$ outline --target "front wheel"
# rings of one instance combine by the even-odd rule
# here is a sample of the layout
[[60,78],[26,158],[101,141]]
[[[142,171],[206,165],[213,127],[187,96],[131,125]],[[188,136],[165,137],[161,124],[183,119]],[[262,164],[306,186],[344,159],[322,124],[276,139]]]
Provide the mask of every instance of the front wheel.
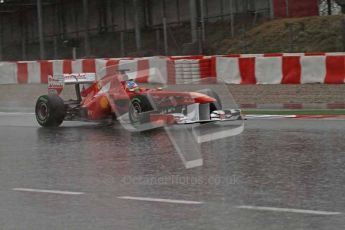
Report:
[[129,117],[132,124],[132,125],[136,126],[150,122],[150,116],[148,112],[152,111],[152,107],[147,97],[145,96],[140,96],[134,96],[131,100],[129,107]]
[[61,125],[64,119],[66,114],[65,110],[65,106],[63,101],[59,96],[55,95],[44,95],[39,97],[36,103],[35,112],[37,122],[43,127],[57,127]]

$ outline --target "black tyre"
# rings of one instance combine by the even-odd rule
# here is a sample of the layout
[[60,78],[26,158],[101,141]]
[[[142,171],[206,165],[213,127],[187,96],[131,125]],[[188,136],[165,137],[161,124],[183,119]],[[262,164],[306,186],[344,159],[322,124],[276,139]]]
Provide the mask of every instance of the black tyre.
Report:
[[198,91],[198,93],[201,93],[211,97],[217,100],[216,101],[216,102],[210,104],[210,111],[211,113],[216,110],[222,110],[222,105],[219,95],[217,93],[210,89],[206,89]]
[[37,122],[43,127],[57,127],[61,125],[64,119],[66,114],[65,110],[65,106],[63,101],[59,96],[55,95],[44,95],[39,97],[36,103],[35,111]]
[[152,111],[153,109],[147,97],[146,96],[138,95],[139,96],[134,96],[131,100],[129,107],[129,117],[132,124],[132,125],[137,126],[141,124],[149,123],[150,121],[150,116],[148,112]]

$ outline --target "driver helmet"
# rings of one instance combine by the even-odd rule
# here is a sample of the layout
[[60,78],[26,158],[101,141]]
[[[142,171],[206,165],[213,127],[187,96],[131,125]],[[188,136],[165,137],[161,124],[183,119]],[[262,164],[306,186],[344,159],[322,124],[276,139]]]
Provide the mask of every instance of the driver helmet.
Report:
[[132,79],[128,80],[126,83],[127,89],[132,90],[134,90],[138,88],[138,86],[134,80]]

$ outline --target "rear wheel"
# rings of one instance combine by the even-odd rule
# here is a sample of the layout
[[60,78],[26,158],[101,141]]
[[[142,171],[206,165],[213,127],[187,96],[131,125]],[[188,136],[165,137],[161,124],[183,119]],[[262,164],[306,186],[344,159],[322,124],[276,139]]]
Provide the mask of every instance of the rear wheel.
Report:
[[152,111],[152,107],[147,97],[145,96],[134,96],[131,101],[129,107],[129,117],[132,124],[132,125],[137,126],[141,124],[149,123],[150,121],[149,111]]
[[43,127],[57,127],[61,125],[64,119],[66,114],[65,110],[65,106],[63,101],[59,96],[55,95],[44,95],[39,97],[36,103],[35,112],[37,122]]

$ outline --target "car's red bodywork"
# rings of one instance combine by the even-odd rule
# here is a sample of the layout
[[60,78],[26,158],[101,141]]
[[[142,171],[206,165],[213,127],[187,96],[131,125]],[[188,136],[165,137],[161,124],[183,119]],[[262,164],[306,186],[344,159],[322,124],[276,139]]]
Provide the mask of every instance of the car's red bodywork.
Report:
[[[201,104],[212,103],[216,101],[215,99],[202,93],[192,92],[180,92],[165,90],[159,88],[153,89],[149,89],[141,87],[131,90],[126,87],[127,76],[119,73],[108,75],[101,79],[82,91],[81,95],[83,98],[81,102],[81,107],[87,111],[87,119],[92,120],[99,120],[104,119],[114,114],[122,114],[128,112],[131,99],[137,95],[146,96],[150,95],[150,97],[155,99],[155,101],[159,101],[159,107],[162,108],[191,105],[197,103]],[[158,122],[162,121],[162,114],[153,114],[151,117],[152,122]],[[168,123],[173,123],[173,119],[168,114],[164,114],[164,120]]]

